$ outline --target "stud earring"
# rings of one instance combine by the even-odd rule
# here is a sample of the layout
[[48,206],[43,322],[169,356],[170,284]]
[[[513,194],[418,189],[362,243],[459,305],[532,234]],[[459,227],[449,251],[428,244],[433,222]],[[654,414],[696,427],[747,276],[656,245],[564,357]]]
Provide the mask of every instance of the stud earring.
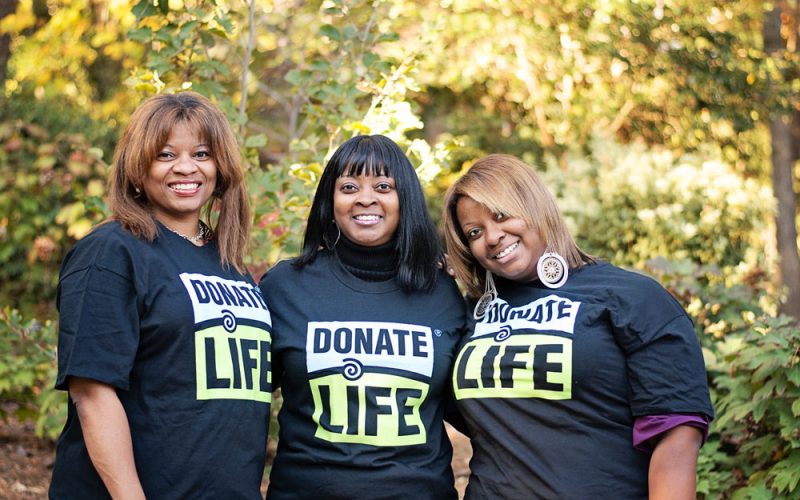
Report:
[[493,277],[490,271],[486,270],[485,290],[483,295],[479,299],[476,304],[473,313],[475,319],[479,320],[484,317],[492,302],[496,299],[498,295],[493,279]]
[[537,273],[540,281],[547,287],[552,289],[559,288],[566,283],[568,276],[568,267],[564,258],[559,254],[552,251],[548,248],[542,256],[537,260]]

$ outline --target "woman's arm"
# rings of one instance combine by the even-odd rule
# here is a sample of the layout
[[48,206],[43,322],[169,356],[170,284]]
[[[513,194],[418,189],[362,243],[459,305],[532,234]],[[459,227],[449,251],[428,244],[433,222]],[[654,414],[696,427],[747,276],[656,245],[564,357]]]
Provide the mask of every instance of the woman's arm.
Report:
[[654,500],[668,499],[673,500],[694,500],[696,496],[696,468],[698,452],[702,442],[702,435],[701,431],[693,427],[681,425],[666,432],[656,445],[651,457],[648,476],[649,488],[649,499]]
[[135,466],[129,424],[123,407],[113,386],[96,381],[72,376],[69,380],[69,393],[76,407],[84,439],[92,462],[113,499],[144,499],[145,497]]

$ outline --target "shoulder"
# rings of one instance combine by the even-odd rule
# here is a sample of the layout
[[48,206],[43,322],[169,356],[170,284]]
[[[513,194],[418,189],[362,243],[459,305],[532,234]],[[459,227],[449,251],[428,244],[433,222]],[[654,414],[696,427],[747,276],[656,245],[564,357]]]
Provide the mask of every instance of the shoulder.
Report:
[[90,267],[102,268],[119,274],[126,275],[130,273],[133,261],[142,258],[147,254],[150,243],[137,238],[115,221],[109,221],[98,226],[75,244],[65,257],[61,269],[61,278],[73,272]]
[[287,259],[280,261],[269,269],[261,278],[259,282],[259,286],[273,288],[281,285],[285,283],[291,283],[301,279],[307,279],[310,275],[309,270],[317,269],[321,266],[325,265],[326,256],[321,252],[314,261],[301,267],[296,266],[296,258]]
[[72,249],[69,251],[65,260],[65,264],[72,259],[87,255],[95,260],[103,255],[114,253],[117,251],[134,245],[137,239],[131,233],[126,230],[116,221],[110,221],[99,225],[94,228],[83,238],[75,243]]
[[113,220],[109,220],[94,227],[85,237],[78,241],[77,245],[92,243],[105,242],[114,240],[125,239],[125,233],[133,237],[131,233],[124,229],[118,221]]
[[583,267],[578,275],[584,284],[592,288],[612,313],[631,314],[635,313],[640,316],[651,315],[665,319],[686,314],[684,309],[665,287],[653,278],[643,273],[625,269],[606,263],[598,263]]
[[280,261],[265,272],[261,279],[262,282],[266,280],[269,281],[273,281],[299,272],[299,269],[294,265],[295,259],[286,259]]
[[655,279],[641,272],[633,270],[627,270],[605,262],[601,262],[584,266],[576,274],[576,278],[587,284],[605,288],[618,294],[626,295],[630,294],[653,293],[670,295],[666,289]]
[[437,277],[437,285],[436,289],[443,297],[435,299],[435,302],[445,309],[449,310],[452,314],[458,316],[460,324],[464,324],[467,320],[466,316],[467,312],[467,300],[453,277],[448,274],[445,270],[439,270]]
[[77,242],[74,248],[94,248],[110,246],[123,247],[133,247],[150,244],[149,242],[139,239],[121,225],[118,221],[111,220],[94,227],[85,237]]
[[463,296],[456,283],[455,279],[444,270],[440,269],[437,273],[436,279],[437,279],[434,293],[439,293],[458,300],[459,301],[463,301]]

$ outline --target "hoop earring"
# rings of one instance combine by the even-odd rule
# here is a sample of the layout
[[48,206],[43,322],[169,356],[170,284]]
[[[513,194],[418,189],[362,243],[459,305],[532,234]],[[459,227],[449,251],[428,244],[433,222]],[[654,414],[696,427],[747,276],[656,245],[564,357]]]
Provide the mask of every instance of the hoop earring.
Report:
[[474,318],[478,320],[482,319],[491,305],[498,295],[493,279],[493,277],[490,271],[486,269],[485,289],[484,294],[480,297],[475,306],[473,313]]
[[327,249],[331,251],[333,251],[336,246],[338,243],[341,237],[341,231],[337,224],[333,221],[334,228],[335,226],[337,230],[337,236],[333,244],[331,245],[328,240],[325,236],[323,236],[323,240]]
[[553,289],[559,288],[566,283],[568,276],[568,267],[564,258],[559,254],[549,249],[549,246],[544,254],[537,260],[537,273],[540,281],[547,287]]

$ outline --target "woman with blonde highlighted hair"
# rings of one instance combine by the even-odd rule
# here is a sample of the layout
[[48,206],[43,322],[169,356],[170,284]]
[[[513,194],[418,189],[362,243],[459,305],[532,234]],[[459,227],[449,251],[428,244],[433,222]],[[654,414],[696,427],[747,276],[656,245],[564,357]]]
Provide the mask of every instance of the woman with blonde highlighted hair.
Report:
[[451,266],[475,304],[468,335],[459,348],[453,374],[455,401],[472,436],[473,456],[466,498],[604,498],[695,498],[696,457],[713,415],[701,350],[690,318],[673,297],[653,279],[601,262],[581,251],[568,231],[555,200],[534,170],[514,156],[490,155],[477,161],[448,191],[444,207],[445,238]]
[[[495,214],[504,214],[524,221],[527,227],[534,228],[537,233],[549,235],[548,244],[552,250],[565,258],[570,268],[578,268],[594,260],[580,250],[569,232],[553,197],[533,170],[520,160],[512,156],[496,154],[484,157],[476,168],[458,180],[449,192],[448,197],[468,197]],[[475,272],[479,264],[471,256],[468,241],[454,223],[457,218],[455,203],[444,213],[445,236],[450,262],[460,280],[466,285],[469,296],[479,297],[485,286],[484,273]]]
[[69,391],[68,419],[58,441],[49,498],[261,498],[260,485],[264,470],[272,388],[270,381],[271,318],[262,294],[243,266],[251,220],[238,144],[224,115],[204,96],[191,92],[149,98],[134,111],[115,152],[109,194],[112,216],[75,245],[63,261],[58,288],[59,327],[57,388]]

